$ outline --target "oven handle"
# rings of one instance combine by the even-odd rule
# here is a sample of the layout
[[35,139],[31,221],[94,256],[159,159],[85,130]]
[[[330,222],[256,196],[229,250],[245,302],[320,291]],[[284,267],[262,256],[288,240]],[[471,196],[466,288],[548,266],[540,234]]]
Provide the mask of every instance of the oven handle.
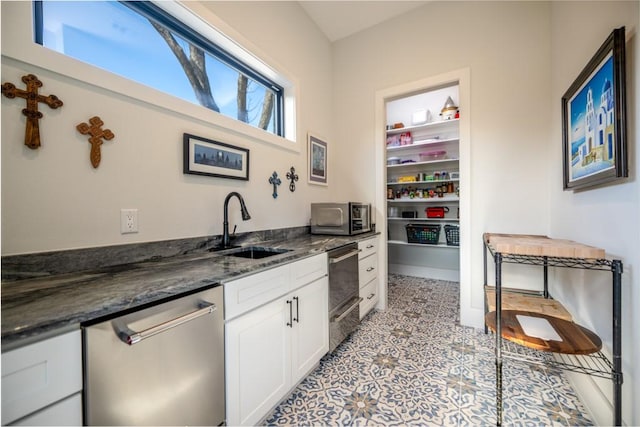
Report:
[[125,343],[129,345],[137,344],[143,340],[155,335],[163,332],[205,315],[210,314],[217,310],[217,306],[212,303],[201,301],[201,308],[195,311],[148,328],[141,331],[134,331],[125,326],[125,330],[119,330],[118,333],[119,338]]
[[358,254],[358,253],[362,251],[359,249],[355,249],[345,254],[335,258],[329,258],[329,262],[333,264],[333,263],[337,263]]
[[354,301],[355,299],[355,302],[346,310],[341,314],[333,319],[332,322],[339,322],[342,320],[350,313],[356,308],[358,307],[360,303],[364,299],[361,297],[355,297],[351,300]]

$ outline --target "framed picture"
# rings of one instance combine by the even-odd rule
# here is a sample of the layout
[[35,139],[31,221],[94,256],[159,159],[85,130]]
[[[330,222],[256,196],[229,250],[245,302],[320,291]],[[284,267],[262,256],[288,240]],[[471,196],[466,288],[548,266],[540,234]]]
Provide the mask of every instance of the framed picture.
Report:
[[599,185],[628,176],[626,131],[625,76],[625,27],[614,30],[583,70],[562,98],[563,130],[563,170],[565,190],[578,190]]
[[315,135],[309,134],[308,137],[309,172],[309,183],[320,185],[328,185],[327,176],[327,143]]
[[184,173],[189,174],[202,175],[234,179],[243,180],[249,180],[249,150],[247,149],[185,133],[183,137],[184,163]]

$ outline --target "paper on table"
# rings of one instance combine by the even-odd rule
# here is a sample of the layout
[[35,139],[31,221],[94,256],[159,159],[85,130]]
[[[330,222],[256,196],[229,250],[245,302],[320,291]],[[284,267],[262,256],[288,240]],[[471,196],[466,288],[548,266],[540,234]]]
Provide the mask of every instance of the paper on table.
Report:
[[556,331],[547,319],[543,318],[521,315],[515,315],[524,332],[527,336],[540,338],[549,341],[563,341]]

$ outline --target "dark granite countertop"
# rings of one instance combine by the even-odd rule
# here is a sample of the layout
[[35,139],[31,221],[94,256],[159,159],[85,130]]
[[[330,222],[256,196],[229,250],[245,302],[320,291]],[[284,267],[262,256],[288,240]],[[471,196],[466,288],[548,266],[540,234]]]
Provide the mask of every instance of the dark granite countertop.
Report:
[[376,233],[368,233],[356,236],[325,236],[305,235],[286,239],[256,242],[244,242],[243,246],[255,245],[291,249],[290,252],[255,260],[224,255],[229,251],[213,252],[201,249],[185,254],[107,267],[99,269],[12,281],[2,281],[1,314],[2,346],[4,350],[43,338],[50,334],[79,328],[81,324],[102,318],[219,284],[339,247],[349,243],[369,238]]

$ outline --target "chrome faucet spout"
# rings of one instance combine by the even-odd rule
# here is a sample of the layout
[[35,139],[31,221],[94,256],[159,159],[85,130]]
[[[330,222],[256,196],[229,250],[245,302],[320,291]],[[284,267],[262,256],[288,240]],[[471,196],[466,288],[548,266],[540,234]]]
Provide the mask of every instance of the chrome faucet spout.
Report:
[[246,207],[246,205],[241,195],[237,192],[230,192],[226,197],[224,203],[224,208],[223,233],[221,246],[224,248],[230,247],[229,223],[228,222],[228,205],[231,198],[235,196],[239,200],[242,218],[245,221],[252,219]]

